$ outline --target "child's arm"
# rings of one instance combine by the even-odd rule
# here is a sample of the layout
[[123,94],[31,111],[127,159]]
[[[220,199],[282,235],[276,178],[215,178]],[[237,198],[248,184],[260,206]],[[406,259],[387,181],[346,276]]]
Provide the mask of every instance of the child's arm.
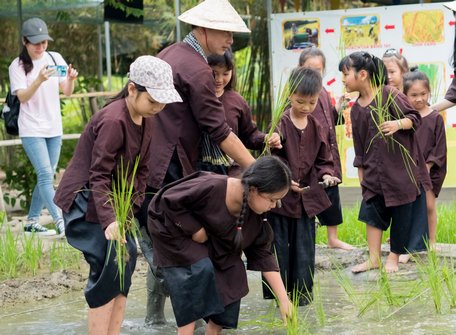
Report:
[[263,275],[270,287],[274,293],[278,301],[281,314],[283,320],[286,324],[287,319],[291,317],[293,306],[289,299],[282,280],[279,271],[269,271],[267,272],[262,272]]
[[360,183],[363,181],[364,175],[364,168],[358,167],[358,176]]

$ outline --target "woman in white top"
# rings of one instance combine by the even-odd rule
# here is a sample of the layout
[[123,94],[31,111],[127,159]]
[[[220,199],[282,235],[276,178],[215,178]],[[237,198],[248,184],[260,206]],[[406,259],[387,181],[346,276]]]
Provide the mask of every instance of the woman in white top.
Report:
[[[22,28],[23,48],[19,56],[9,65],[9,76],[12,93],[17,95],[21,103],[18,123],[19,127],[19,134],[24,149],[37,175],[37,183],[34,189],[27,219],[24,229],[26,233],[34,233],[44,235],[53,235],[57,233],[53,230],[49,230],[39,224],[39,218],[43,207],[47,208],[55,223],[58,234],[64,236],[64,226],[62,216],[60,211],[53,201],[54,194],[53,179],[60,153],[62,137],[62,125],[59,94],[59,86],[67,97],[72,94],[74,87],[74,81],[79,73],[70,65],[68,66],[60,54],[56,52],[47,52],[48,40],[52,41],[45,22],[38,18],[33,18],[24,22]],[[63,66],[62,72],[51,67],[55,65]]]

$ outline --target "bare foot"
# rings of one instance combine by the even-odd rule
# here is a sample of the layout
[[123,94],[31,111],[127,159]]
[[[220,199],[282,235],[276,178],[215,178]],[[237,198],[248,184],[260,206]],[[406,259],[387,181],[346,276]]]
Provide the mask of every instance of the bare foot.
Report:
[[377,263],[376,262],[374,263],[369,260],[366,261],[357,265],[352,268],[352,272],[355,273],[360,273],[372,270],[372,269],[376,269],[379,267]]
[[406,264],[410,260],[411,256],[411,254],[401,254],[399,257],[399,263]]
[[331,248],[336,248],[349,251],[354,249],[355,248],[351,245],[338,239],[334,239],[336,240],[328,241],[328,246]]
[[398,271],[398,262],[399,258],[397,254],[390,253],[387,258],[385,266],[385,271],[388,273],[393,273]]

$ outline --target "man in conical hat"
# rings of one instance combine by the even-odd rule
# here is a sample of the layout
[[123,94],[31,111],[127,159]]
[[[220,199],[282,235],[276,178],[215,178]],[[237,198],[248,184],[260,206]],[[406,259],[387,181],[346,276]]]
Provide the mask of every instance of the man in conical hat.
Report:
[[[255,160],[239,139],[231,130],[225,120],[225,112],[222,104],[215,95],[215,82],[212,70],[207,61],[207,56],[213,54],[222,55],[233,45],[233,32],[246,33],[250,32],[243,20],[227,0],[206,0],[177,17],[179,20],[192,25],[192,30],[183,40],[168,47],[157,55],[172,66],[175,87],[183,99],[182,103],[168,104],[162,112],[155,117],[155,126],[152,130],[151,151],[153,156],[150,162],[147,193],[138,220],[145,235],[144,229],[147,224],[147,210],[150,200],[157,190],[170,183],[196,171],[202,132],[208,133],[211,139],[215,143],[229,156],[245,169]],[[163,311],[166,295],[159,272],[149,270],[148,281],[148,302],[146,324],[166,323]],[[140,242],[142,250],[153,270],[151,243],[144,237]]]

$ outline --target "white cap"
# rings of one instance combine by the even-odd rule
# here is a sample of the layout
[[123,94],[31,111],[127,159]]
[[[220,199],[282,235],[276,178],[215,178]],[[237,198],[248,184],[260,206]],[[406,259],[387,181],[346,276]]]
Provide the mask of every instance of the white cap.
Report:
[[201,3],[181,14],[178,18],[181,21],[195,26],[224,31],[249,33],[250,31],[241,17],[227,0],[206,0]]
[[129,78],[132,82],[145,87],[150,96],[156,101],[164,104],[176,102],[183,102],[179,94],[176,90],[173,83],[173,78],[171,66],[164,61],[156,57],[147,55],[138,57],[130,66]]

